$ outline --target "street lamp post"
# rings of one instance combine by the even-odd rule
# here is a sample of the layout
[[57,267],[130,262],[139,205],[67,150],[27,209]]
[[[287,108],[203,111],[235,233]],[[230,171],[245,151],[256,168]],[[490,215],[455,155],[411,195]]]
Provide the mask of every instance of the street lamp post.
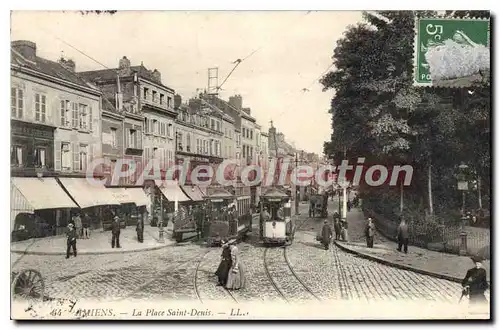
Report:
[[468,166],[463,163],[459,166],[460,174],[459,172],[458,190],[462,190],[462,209],[461,226],[459,255],[467,255],[467,233],[465,229],[467,218],[465,210],[466,191],[468,190],[468,183],[466,173]]

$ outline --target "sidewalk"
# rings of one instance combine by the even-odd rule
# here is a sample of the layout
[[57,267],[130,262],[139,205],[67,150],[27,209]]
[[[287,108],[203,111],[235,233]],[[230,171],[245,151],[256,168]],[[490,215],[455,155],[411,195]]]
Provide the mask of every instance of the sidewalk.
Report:
[[[120,241],[121,248],[111,248],[111,232],[107,231],[103,232],[99,230],[92,231],[89,239],[77,239],[77,251],[79,255],[92,254],[99,254],[122,253],[156,250],[170,245],[177,244],[171,239],[172,227],[170,223],[164,232],[165,243],[158,242],[159,233],[158,228],[146,225],[144,229],[144,239],[143,243],[138,243],[135,227],[130,226],[121,230]],[[64,235],[50,237],[31,239],[25,241],[11,242],[11,252],[21,254],[46,255],[66,255],[66,236]]]
[[[361,257],[389,265],[395,267],[412,271],[456,282],[461,282],[467,271],[473,264],[470,257],[449,254],[437,252],[413,246],[408,246],[408,255],[397,251],[397,243],[388,240],[379,233],[375,233],[374,248],[367,248],[364,232],[364,228],[366,221],[361,210],[357,209],[353,209],[348,214],[348,224],[349,242],[334,242],[338,247]],[[483,264],[487,272],[488,281],[490,281],[490,260],[485,260]]]

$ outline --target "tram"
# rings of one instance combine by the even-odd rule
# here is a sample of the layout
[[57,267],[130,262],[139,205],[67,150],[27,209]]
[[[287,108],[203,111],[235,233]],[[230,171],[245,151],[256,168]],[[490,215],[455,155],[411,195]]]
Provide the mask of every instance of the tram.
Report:
[[250,209],[250,196],[239,196],[221,187],[215,187],[207,190],[206,203],[205,209],[206,213],[203,232],[208,246],[220,246],[222,238],[246,239],[247,234],[251,231],[252,221],[252,217]]
[[295,226],[294,221],[291,216],[291,207],[290,198],[287,193],[276,187],[268,189],[260,198],[261,199],[260,222],[260,240],[265,245],[290,245],[293,240],[294,228]]

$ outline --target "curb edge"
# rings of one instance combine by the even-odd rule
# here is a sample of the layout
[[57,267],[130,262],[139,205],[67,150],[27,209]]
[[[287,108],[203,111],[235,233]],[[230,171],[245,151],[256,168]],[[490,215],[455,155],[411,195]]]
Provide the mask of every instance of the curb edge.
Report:
[[351,249],[336,241],[335,240],[335,245],[341,249],[347,252],[358,256],[362,258],[377,262],[388,266],[401,269],[410,271],[424,275],[430,276],[458,283],[462,283],[462,279],[448,275],[428,271],[418,268],[406,265],[399,264],[380,257],[378,257],[364,253]]
[[[78,252],[78,255],[96,255],[117,254],[134,253],[150,251],[158,250],[173,245],[161,245],[163,246],[158,246],[141,249],[124,250],[106,251],[107,252],[101,251],[96,251]],[[59,255],[63,256],[67,253],[61,252],[42,252],[34,251],[12,250],[11,248],[11,253],[23,255],[41,255],[52,256]]]

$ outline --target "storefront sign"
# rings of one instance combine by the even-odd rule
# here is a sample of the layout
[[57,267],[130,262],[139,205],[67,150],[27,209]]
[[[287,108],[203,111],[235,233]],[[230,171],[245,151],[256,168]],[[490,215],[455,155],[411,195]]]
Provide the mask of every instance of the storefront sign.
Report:
[[54,137],[53,128],[48,128],[34,127],[28,123],[14,123],[14,121],[11,125],[11,131],[13,135],[19,135],[33,137],[38,138],[42,138],[53,139]]

